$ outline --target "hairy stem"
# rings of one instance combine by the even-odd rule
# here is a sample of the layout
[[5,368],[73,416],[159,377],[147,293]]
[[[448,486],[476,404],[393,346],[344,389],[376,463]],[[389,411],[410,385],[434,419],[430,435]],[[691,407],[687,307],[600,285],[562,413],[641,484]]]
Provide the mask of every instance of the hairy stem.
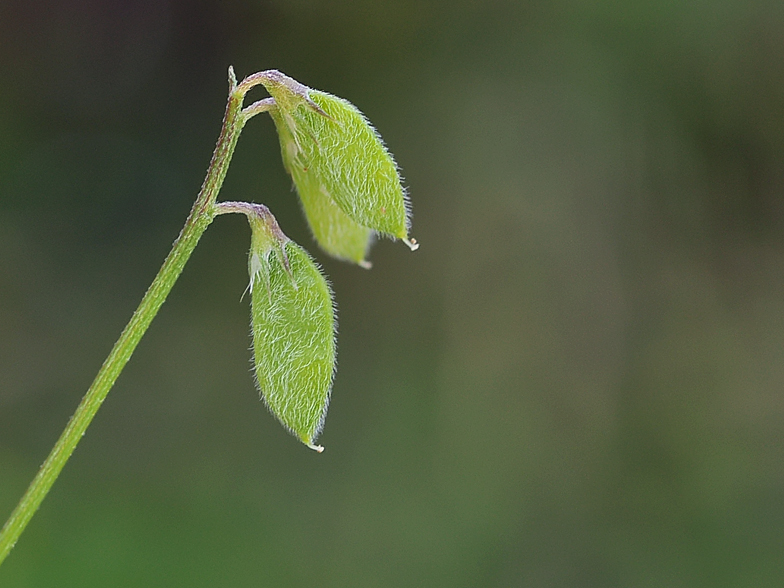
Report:
[[242,105],[245,93],[257,83],[246,80],[238,87],[232,68],[230,70],[230,92],[221,131],[206,177],[183,228],[161,268],[140,303],[54,447],[0,532],[0,564],[3,562],[56,480],[81,438],[177,280],[200,238],[217,213],[216,199],[222,185],[241,130],[248,119],[274,105],[270,98],[257,102],[243,112]]

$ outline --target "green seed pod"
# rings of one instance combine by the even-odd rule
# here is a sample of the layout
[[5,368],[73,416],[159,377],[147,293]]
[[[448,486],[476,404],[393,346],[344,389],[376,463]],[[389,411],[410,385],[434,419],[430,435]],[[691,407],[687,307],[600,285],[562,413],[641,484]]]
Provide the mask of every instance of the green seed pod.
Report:
[[285,166],[292,175],[303,202],[329,197],[355,223],[391,237],[407,241],[410,222],[407,201],[396,164],[376,131],[359,110],[347,101],[324,92],[310,89],[279,72],[273,70],[266,73],[263,83],[277,105],[270,111],[278,129]]
[[323,189],[317,176],[292,161],[297,151],[296,140],[283,121],[281,113],[278,108],[272,108],[270,113],[277,126],[283,154],[284,166],[292,177],[299,194],[303,209],[313,235],[323,250],[334,257],[357,263],[363,266],[370,266],[365,259],[372,239],[372,230],[358,224],[347,215]]
[[265,206],[253,205],[254,214],[248,214],[252,232],[249,266],[252,313],[252,330],[256,378],[262,397],[269,409],[284,426],[311,448],[321,451],[313,442],[321,430],[329,402],[336,360],[334,309],[331,290],[316,264],[303,249],[284,235]]

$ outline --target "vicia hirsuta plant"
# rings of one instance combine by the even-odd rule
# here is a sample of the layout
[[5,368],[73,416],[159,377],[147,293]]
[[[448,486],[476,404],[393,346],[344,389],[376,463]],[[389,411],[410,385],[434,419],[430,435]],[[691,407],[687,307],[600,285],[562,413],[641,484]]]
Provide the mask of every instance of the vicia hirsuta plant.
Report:
[[[366,256],[375,234],[402,240],[413,250],[418,246],[409,236],[410,211],[397,166],[373,127],[356,107],[341,98],[309,88],[275,70],[256,73],[238,83],[231,67],[229,71],[230,90],[222,129],[204,182],[181,232],[142,301],[118,339],[67,426],[0,533],[0,564],[5,559],[53,484],[176,281],[204,231],[218,214],[244,213],[252,230],[248,263],[255,378],[266,406],[284,426],[311,449],[324,450],[314,443],[322,428],[330,397],[335,367],[335,309],[331,290],[318,265],[304,249],[284,235],[267,206],[245,202],[220,202],[216,201],[239,136],[246,122],[259,113],[270,113],[279,136],[284,167],[292,177],[306,217],[317,243],[327,254],[370,268]],[[271,96],[243,107],[246,92],[261,84]]]

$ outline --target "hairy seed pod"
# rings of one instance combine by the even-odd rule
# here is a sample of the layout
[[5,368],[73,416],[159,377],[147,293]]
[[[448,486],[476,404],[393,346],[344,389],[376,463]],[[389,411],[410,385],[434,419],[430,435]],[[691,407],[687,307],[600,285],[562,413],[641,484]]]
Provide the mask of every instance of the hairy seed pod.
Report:
[[252,243],[249,258],[253,343],[256,379],[263,399],[270,410],[281,423],[304,443],[316,450],[322,450],[313,443],[321,430],[329,402],[336,360],[334,306],[330,287],[316,264],[303,249],[283,235],[267,208],[256,205],[261,214],[248,214],[252,230]]
[[323,250],[334,257],[363,265],[370,265],[365,259],[373,237],[371,229],[358,224],[353,220],[340,208],[326,191],[316,174],[293,162],[298,150],[296,141],[289,128],[282,120],[282,115],[279,109],[273,108],[270,113],[277,126],[283,155],[284,166],[291,176],[297,189],[305,215],[315,239]]
[[270,71],[263,83],[277,104],[271,111],[279,133],[284,163],[291,174],[303,201],[328,196],[351,219],[357,224],[393,238],[407,240],[410,222],[407,200],[396,164],[376,131],[360,111],[350,102],[327,93],[311,89],[276,71]]

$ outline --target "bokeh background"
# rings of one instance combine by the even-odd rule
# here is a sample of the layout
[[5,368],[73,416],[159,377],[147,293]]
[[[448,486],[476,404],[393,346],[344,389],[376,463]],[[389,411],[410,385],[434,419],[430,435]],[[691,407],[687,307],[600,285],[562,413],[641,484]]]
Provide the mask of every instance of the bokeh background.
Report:
[[374,246],[371,272],[327,259],[313,244],[282,166],[272,122],[257,116],[243,133],[221,197],[266,202],[286,233],[314,253],[332,279],[339,309],[339,368],[319,456],[285,433],[260,403],[250,373],[246,256],[250,233],[243,217],[221,217],[210,227],[169,299],[43,506],[0,571],[0,586],[293,587],[764,587],[784,584],[784,5],[780,0],[715,0],[708,2],[456,0],[267,0],[2,0],[0,15],[0,520],[6,518],[61,431],[176,237],[204,176],[223,115],[230,63],[240,76],[275,67],[311,86],[351,99],[374,121],[403,169],[412,198],[418,253],[386,240]]

